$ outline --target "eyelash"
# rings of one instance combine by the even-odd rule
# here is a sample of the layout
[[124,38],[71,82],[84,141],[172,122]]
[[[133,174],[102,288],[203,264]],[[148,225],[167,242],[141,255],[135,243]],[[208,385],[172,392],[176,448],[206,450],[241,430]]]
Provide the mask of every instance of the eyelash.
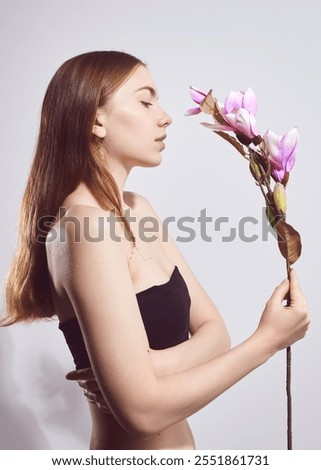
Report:
[[143,101],[140,102],[147,108],[148,108],[153,105],[151,104],[153,103]]

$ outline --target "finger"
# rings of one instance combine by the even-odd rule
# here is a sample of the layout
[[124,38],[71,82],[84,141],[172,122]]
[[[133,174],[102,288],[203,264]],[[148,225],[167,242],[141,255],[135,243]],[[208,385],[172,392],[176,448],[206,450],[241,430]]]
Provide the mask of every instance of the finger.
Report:
[[289,291],[289,283],[288,279],[284,279],[275,289],[271,297],[271,301],[272,301],[279,304],[283,302],[284,299]]
[[96,380],[87,381],[79,380],[78,383],[80,387],[90,392],[95,392],[100,391],[99,387],[96,381]]
[[308,304],[306,296],[302,293],[302,297],[304,305],[304,307],[307,311],[308,309]]
[[102,394],[99,394],[97,397],[96,404],[100,410],[105,412],[106,413],[111,413],[109,406],[105,400]]
[[106,401],[105,400],[101,392],[99,391],[93,392],[86,390],[84,390],[84,395],[87,397],[89,397],[97,403],[100,402],[102,403]]
[[291,268],[290,275],[290,292],[291,304],[293,304],[302,303],[303,301],[302,293],[299,282],[298,277],[295,270]]
[[108,406],[103,396],[100,392],[96,393],[92,393],[85,390],[84,393],[84,394],[89,402],[92,403],[96,404],[99,408],[103,408],[108,409]]
[[84,395],[89,403],[94,403],[94,404],[96,403],[95,396],[93,396],[86,390],[83,391]]
[[66,374],[65,377],[68,380],[74,381],[78,380],[78,371],[74,370],[75,371],[71,371]]
[[102,411],[104,413],[108,414],[112,414],[110,409],[106,403],[98,403],[97,405],[100,411]]
[[86,368],[82,369],[76,370],[71,371],[66,374],[66,379],[69,380],[79,381],[80,380],[91,380],[95,379],[94,374],[92,368]]
[[110,409],[103,396],[100,392],[94,393],[89,392],[86,390],[84,390],[84,394],[86,398],[89,403],[94,404],[99,408],[99,410],[107,414],[111,414],[111,413]]

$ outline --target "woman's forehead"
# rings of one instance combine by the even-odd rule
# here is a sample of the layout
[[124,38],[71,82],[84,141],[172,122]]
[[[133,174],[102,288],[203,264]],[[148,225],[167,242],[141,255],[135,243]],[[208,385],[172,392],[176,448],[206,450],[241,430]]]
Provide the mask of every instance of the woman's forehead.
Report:
[[148,91],[153,95],[157,96],[157,91],[155,83],[150,73],[146,67],[140,64],[122,85],[121,85],[115,93],[119,95],[130,93],[130,94],[137,93],[144,90]]

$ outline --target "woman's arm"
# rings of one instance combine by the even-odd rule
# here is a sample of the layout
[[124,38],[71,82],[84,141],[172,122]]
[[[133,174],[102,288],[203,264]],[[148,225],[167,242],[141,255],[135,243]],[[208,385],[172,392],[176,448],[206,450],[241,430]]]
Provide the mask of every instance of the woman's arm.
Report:
[[160,240],[165,255],[172,263],[178,267],[187,285],[191,300],[190,317],[190,328],[191,338],[187,341],[177,346],[157,351],[151,351],[151,353],[156,375],[160,377],[185,370],[213,359],[224,353],[230,349],[230,338],[223,320],[218,310],[211,299],[195,276],[175,243],[160,220],[157,214],[147,199],[139,194],[126,192],[126,197],[130,199],[130,203],[136,216],[142,218],[146,216],[154,221],[153,226],[156,231],[152,233]]
[[[308,323],[307,308],[294,273],[292,273],[291,293],[292,305],[287,309],[280,304],[289,288],[287,280],[277,288],[266,308],[258,329],[248,340],[217,358],[182,372],[159,378],[155,375],[146,335],[133,288],[126,258],[119,242],[111,239],[108,222],[105,222],[105,235],[103,240],[92,242],[81,236],[80,241],[75,242],[73,231],[67,225],[66,242],[61,243],[60,251],[57,255],[57,273],[72,302],[80,324],[92,366],[100,388],[113,414],[127,431],[137,436],[149,436],[185,418],[199,410],[278,351],[304,336]],[[98,217],[106,217],[107,213],[97,209],[77,207],[68,210],[68,215],[78,219],[83,229],[86,216],[91,237],[95,238],[99,231]]]
[[221,355],[230,349],[230,343],[228,333],[222,332],[215,321],[208,320],[197,329],[190,339],[176,346],[160,350],[150,350],[153,365],[156,377],[162,377],[183,371],[204,363]]

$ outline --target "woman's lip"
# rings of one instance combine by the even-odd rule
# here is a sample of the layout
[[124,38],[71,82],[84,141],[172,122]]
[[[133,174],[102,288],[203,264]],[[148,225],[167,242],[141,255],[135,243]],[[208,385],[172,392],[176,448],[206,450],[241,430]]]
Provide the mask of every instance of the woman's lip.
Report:
[[165,146],[165,143],[161,140],[154,140],[158,143],[161,144],[161,145],[164,150]]
[[154,140],[157,141],[163,142],[163,140],[165,140],[167,136],[165,135],[162,136]]

